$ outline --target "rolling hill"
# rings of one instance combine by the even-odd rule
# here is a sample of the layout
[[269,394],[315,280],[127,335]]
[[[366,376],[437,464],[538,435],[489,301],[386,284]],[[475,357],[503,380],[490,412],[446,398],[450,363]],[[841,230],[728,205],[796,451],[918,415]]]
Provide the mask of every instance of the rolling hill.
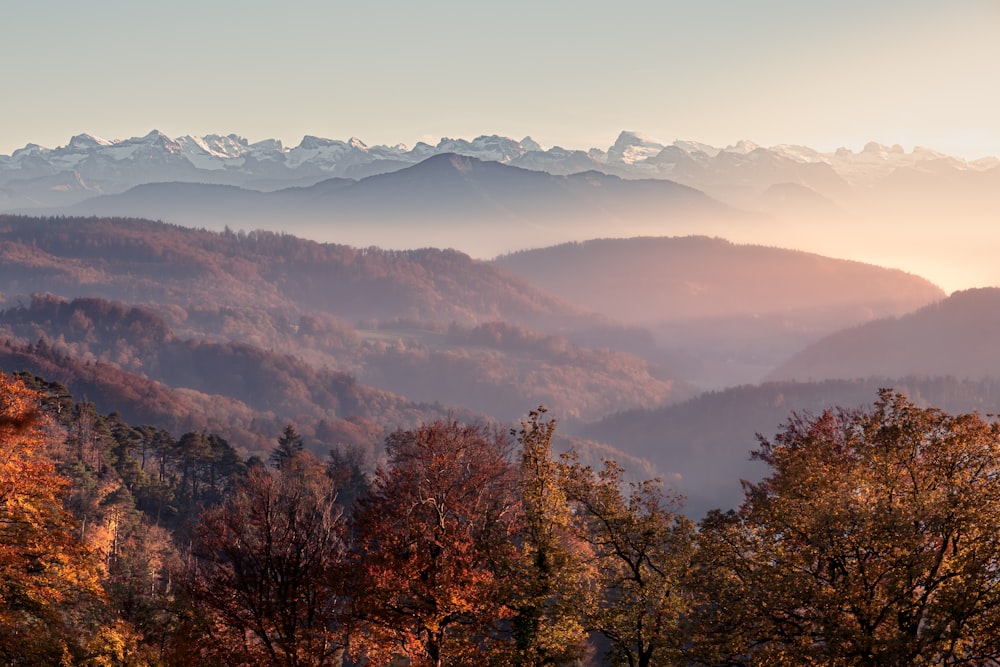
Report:
[[840,378],[849,379],[873,376],[896,377],[912,374],[976,379],[985,378],[1000,378],[1000,353],[996,345],[996,336],[1000,328],[1000,288],[982,288],[957,292],[943,300],[902,316],[881,319],[831,334],[793,356],[769,375],[769,379],[807,381],[813,379]]
[[702,394],[688,401],[658,409],[630,411],[608,417],[575,432],[580,436],[600,441],[649,460],[662,473],[665,483],[687,496],[686,513],[697,519],[713,508],[734,509],[743,498],[740,480],[759,481],[767,472],[766,466],[751,459],[751,452],[758,447],[757,434],[772,437],[794,412],[818,415],[828,409],[858,409],[875,402],[880,388],[893,388],[920,406],[939,408],[953,414],[978,411],[984,414],[1000,412],[1000,379],[960,380],[953,377],[907,377],[893,378],[870,377],[863,380],[831,380],[812,382],[774,382],[736,387]]
[[734,244],[719,238],[698,237],[603,239],[520,252],[498,257],[494,263],[553,294],[626,323],[650,329],[676,368],[686,372],[688,379],[713,388],[756,381],[801,348],[833,331],[877,318],[906,313],[944,298],[944,291],[924,279],[902,271],[781,248]]

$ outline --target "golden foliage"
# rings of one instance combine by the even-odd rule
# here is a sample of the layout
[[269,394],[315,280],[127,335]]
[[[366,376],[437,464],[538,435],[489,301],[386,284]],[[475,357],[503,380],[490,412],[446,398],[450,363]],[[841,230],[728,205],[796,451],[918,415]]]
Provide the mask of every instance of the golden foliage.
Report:
[[74,523],[61,503],[69,484],[56,473],[53,463],[45,456],[44,419],[37,410],[38,397],[21,383],[0,373],[0,657],[4,662],[38,664],[62,660],[67,651],[79,650],[81,627],[87,620],[86,604],[100,596],[98,561],[77,538]]

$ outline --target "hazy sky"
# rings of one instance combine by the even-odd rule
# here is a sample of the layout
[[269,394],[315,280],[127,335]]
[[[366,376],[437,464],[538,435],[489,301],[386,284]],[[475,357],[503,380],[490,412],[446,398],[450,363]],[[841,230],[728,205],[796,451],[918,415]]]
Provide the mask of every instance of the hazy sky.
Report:
[[274,137],[295,146],[305,134],[389,144],[496,133],[570,148],[609,147],[621,129],[636,130],[665,141],[692,139],[723,146],[744,138],[761,144],[800,143],[827,150],[842,145],[858,149],[868,140],[924,146],[971,158],[1000,154],[1000,7],[998,0],[836,0],[672,0],[597,2],[550,0],[462,1],[174,0],[170,2],[13,0],[2,3],[0,155],[32,142],[55,148],[83,131],[110,139],[144,135],[155,127],[171,136],[234,132],[254,141]]

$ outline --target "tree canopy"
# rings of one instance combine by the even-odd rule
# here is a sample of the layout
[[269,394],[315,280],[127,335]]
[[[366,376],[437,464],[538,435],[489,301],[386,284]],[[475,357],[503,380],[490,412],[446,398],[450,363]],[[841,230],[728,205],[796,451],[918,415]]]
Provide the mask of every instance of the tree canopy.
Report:
[[702,621],[710,630],[708,664],[800,665],[805,664],[868,665],[993,664],[1000,656],[1000,427],[974,413],[953,416],[933,408],[919,408],[901,395],[884,389],[871,410],[827,411],[817,417],[793,416],[774,439],[761,439],[757,456],[771,467],[773,473],[760,483],[747,485],[746,501],[737,514],[711,514],[701,525],[699,557],[705,576]]

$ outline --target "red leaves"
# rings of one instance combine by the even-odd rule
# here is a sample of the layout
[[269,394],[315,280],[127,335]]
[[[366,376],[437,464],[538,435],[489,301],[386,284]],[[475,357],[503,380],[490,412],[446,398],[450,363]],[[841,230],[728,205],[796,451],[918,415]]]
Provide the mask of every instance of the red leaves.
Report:
[[507,439],[480,426],[462,426],[454,422],[439,422],[411,431],[396,431],[387,441],[389,466],[378,471],[370,493],[358,511],[354,527],[357,548],[358,586],[354,594],[354,615],[364,623],[362,646],[373,660],[390,660],[399,653],[425,664],[437,664],[448,654],[454,662],[473,637],[488,645],[497,643],[496,625],[511,614],[503,603],[502,582],[497,570],[504,555],[513,548],[509,540],[517,505],[513,472],[507,458],[510,445]]

